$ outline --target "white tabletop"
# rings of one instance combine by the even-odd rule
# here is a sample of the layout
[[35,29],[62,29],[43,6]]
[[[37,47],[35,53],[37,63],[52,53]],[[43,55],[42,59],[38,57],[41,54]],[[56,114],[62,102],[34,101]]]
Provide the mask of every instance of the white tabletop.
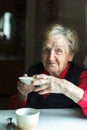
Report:
[[[36,130],[87,130],[87,118],[84,116],[83,115],[80,109],[40,109],[40,120]],[[16,110],[0,110],[0,130],[6,130],[6,128],[5,127],[8,122],[7,118],[8,119],[10,117],[14,118],[13,119],[12,121],[16,124],[15,111]]]

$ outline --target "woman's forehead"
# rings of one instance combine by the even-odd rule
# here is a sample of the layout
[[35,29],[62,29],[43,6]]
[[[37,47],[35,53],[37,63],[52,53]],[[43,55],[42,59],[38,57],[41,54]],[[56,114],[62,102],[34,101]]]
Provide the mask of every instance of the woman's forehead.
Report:
[[66,37],[64,35],[60,34],[58,34],[50,36],[45,40],[44,45],[48,45],[51,46],[49,45],[60,46],[65,46],[66,45],[67,46],[68,41]]

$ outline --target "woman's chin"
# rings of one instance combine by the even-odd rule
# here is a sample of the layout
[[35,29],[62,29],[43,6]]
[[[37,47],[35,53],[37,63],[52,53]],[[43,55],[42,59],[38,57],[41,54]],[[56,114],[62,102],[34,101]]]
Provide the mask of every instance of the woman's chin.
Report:
[[52,73],[56,73],[55,70],[57,70],[53,68],[49,68],[47,69],[50,74]]

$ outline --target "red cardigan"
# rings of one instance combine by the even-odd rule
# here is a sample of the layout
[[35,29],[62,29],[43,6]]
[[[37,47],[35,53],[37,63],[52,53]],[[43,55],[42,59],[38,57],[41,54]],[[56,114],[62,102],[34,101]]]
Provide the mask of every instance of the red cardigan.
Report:
[[[82,88],[84,91],[84,95],[82,99],[77,103],[81,108],[83,112],[84,115],[87,116],[87,71],[85,70],[83,71],[82,72],[79,79],[79,83],[78,87]],[[15,109],[23,107],[26,107],[27,103],[27,100],[22,100],[21,102],[18,98],[18,94],[17,93],[13,95],[12,95],[10,99],[9,106],[8,105],[9,109]],[[69,66],[69,63],[66,68],[58,77],[59,78],[63,79],[65,76],[68,70]],[[49,75],[47,71],[43,70],[42,74],[43,73]],[[48,94],[44,94],[43,97],[46,98]]]

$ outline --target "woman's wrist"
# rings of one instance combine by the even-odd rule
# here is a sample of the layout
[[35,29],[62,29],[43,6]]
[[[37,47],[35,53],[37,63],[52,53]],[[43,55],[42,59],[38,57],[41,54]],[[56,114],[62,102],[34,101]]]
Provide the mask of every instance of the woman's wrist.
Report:
[[84,90],[83,90],[72,83],[66,80],[63,81],[65,82],[64,85],[65,90],[64,88],[65,91],[63,91],[64,96],[65,95],[74,101],[74,102],[78,103],[82,98],[84,94]]
[[27,100],[27,97],[29,96],[25,95],[24,95],[19,92],[18,91],[18,96],[19,100]]

